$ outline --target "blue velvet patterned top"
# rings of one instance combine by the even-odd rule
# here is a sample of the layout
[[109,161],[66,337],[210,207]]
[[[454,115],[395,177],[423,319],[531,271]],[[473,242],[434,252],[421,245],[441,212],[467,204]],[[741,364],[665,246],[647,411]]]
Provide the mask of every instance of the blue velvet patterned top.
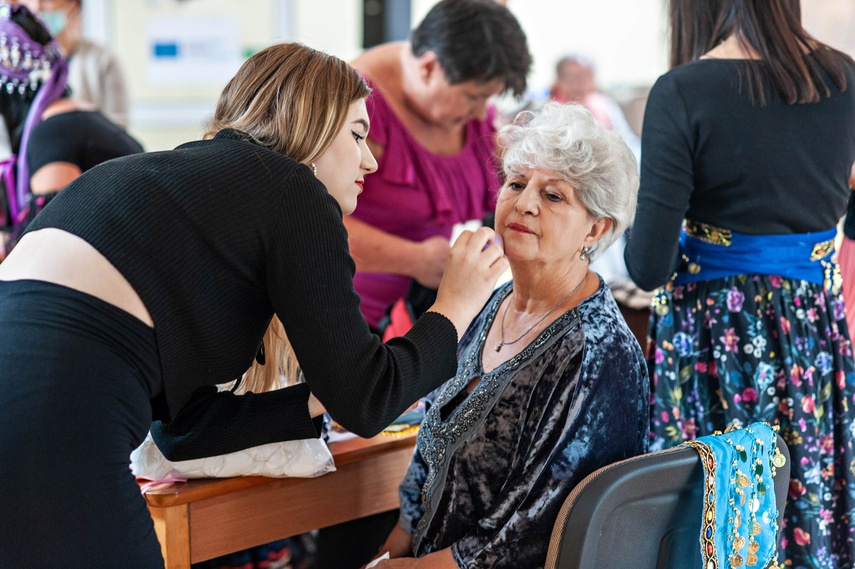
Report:
[[[418,557],[449,547],[459,568],[525,569],[543,567],[552,527],[563,501],[575,485],[598,467],[645,452],[648,432],[648,374],[641,350],[624,320],[607,286],[601,281],[599,291],[554,321],[523,351],[487,374],[482,372],[481,355],[487,333],[503,299],[512,291],[512,282],[499,289],[462,338],[458,352],[458,374],[428,397],[429,408],[419,433],[416,451],[400,489],[402,527],[414,537],[414,555]],[[466,390],[467,384],[475,377],[481,378],[470,395]]]

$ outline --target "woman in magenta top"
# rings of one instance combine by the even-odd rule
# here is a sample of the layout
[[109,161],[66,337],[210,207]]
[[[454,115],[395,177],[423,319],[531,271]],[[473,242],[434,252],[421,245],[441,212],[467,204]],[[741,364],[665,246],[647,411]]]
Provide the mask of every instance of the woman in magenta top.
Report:
[[488,105],[489,98],[506,91],[522,94],[531,60],[523,31],[510,11],[493,0],[443,0],[434,6],[410,36],[410,42],[392,42],[370,49],[351,63],[368,78],[374,92],[367,102],[372,128],[368,142],[378,161],[378,173],[366,180],[357,210],[345,221],[358,271],[353,282],[362,300],[361,309],[369,324],[376,328],[387,307],[406,294],[413,279],[428,288],[438,287],[448,254],[453,225],[482,217],[493,210],[496,191],[500,184],[494,153],[494,110]]
[[[372,123],[371,140],[384,149],[380,173],[372,179],[367,178],[358,210],[352,215],[359,221],[417,246],[423,243],[428,252],[445,251],[454,224],[481,218],[495,206],[495,190],[501,185],[494,163],[494,141],[493,110],[489,108],[487,120],[471,119],[465,125],[466,134],[463,148],[457,154],[445,155],[432,152],[420,144],[393,112],[380,89],[369,81],[374,90],[367,102]],[[361,308],[370,325],[375,327],[389,305],[407,293],[412,277],[419,279],[419,268],[415,266],[410,270],[404,268],[402,273],[357,272],[353,281],[362,300]],[[431,261],[423,262],[418,254],[408,254],[404,247],[400,261],[423,265],[421,270],[428,272]],[[425,275],[423,284],[435,288],[441,275],[440,267],[434,280]],[[358,250],[354,244],[354,253],[359,259]]]

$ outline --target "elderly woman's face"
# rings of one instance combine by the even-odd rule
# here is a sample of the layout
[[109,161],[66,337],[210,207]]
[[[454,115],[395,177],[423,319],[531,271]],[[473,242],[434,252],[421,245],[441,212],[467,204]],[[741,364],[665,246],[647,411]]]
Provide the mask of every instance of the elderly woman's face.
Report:
[[579,262],[579,252],[584,245],[592,245],[601,234],[601,226],[608,221],[593,218],[577,197],[574,188],[551,170],[536,169],[523,169],[510,174],[500,191],[496,207],[495,228],[503,240],[505,254],[515,270],[528,266],[542,270],[565,270]]

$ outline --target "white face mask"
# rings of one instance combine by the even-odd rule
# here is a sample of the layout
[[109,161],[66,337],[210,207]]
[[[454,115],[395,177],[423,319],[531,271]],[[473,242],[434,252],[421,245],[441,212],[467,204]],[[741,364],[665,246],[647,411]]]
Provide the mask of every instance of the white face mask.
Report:
[[44,11],[40,12],[39,16],[52,36],[56,37],[65,28],[67,21],[67,17],[65,11],[59,10],[55,10],[53,11]]

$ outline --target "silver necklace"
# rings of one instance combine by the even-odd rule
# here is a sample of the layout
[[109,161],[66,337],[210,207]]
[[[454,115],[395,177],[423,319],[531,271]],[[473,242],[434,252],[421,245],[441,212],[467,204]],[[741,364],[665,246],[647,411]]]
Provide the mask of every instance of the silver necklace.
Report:
[[504,334],[504,328],[505,318],[511,303],[509,298],[503,313],[500,331],[501,339],[495,348],[496,353],[500,351],[504,345],[511,345],[519,341],[538,325],[547,317],[572,296],[581,286],[585,281],[587,277],[587,271],[581,281],[563,298],[545,313],[531,326],[527,329],[518,337],[511,341],[505,341]]

